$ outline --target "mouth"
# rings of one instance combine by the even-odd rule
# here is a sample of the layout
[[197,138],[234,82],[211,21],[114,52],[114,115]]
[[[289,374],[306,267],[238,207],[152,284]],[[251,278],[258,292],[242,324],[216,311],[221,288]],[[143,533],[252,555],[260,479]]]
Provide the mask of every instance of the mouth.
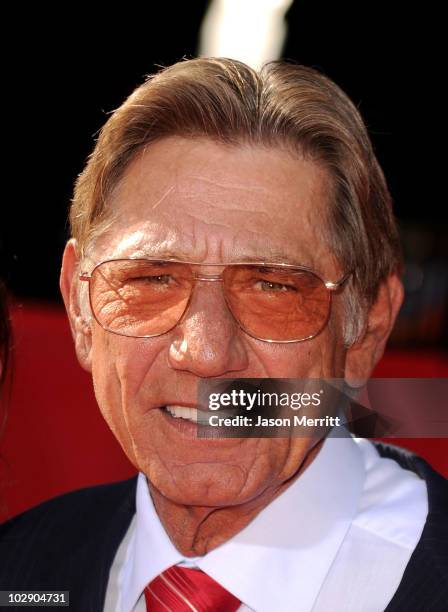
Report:
[[172,417],[177,419],[181,419],[189,421],[197,425],[198,419],[198,409],[195,407],[191,407],[176,405],[167,405],[161,408],[164,411]]
[[169,429],[174,431],[181,435],[181,437],[190,440],[195,440],[199,438],[199,431],[203,430],[201,423],[203,420],[203,416],[198,416],[199,411],[204,416],[204,412],[199,410],[198,407],[173,404],[169,404],[159,407],[158,412],[160,412]]
[[[158,410],[161,414],[163,419],[168,426],[169,430],[176,432],[176,435],[180,434],[181,438],[190,441],[199,441],[204,447],[211,443],[215,444],[218,441],[226,446],[230,445],[239,444],[240,440],[225,436],[215,427],[210,426],[208,419],[213,413],[200,407],[171,404],[159,406]],[[220,416],[227,416],[224,411],[220,411]]]
[[[191,407],[179,405],[166,405],[161,407],[164,412],[169,414],[171,417],[181,419],[187,420],[196,424],[204,424],[208,421],[208,417],[213,414],[212,412],[194,407]],[[220,410],[218,414],[222,417],[230,417],[235,416],[235,411],[227,410]]]

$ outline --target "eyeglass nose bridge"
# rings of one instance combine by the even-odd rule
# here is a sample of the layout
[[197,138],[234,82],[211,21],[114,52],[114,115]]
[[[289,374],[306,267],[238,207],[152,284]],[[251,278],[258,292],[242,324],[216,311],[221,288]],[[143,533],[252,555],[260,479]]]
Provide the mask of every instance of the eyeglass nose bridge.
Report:
[[[174,327],[178,327],[184,322],[188,315],[195,291],[195,286],[196,282],[224,282],[222,271],[221,274],[208,274],[196,272],[193,271],[192,278],[194,282],[192,286],[188,300],[180,317]],[[227,311],[238,327],[244,331],[246,331],[231,307],[225,291],[223,291],[223,296]]]
[[193,278],[197,281],[221,282],[223,281],[222,274],[210,274],[198,273],[194,273]]

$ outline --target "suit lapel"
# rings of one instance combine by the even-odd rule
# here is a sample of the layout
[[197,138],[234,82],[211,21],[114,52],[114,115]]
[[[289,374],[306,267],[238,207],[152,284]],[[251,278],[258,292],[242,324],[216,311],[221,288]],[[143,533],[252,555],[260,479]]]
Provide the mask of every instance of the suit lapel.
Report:
[[420,540],[409,561],[397,590],[385,612],[401,612],[405,611],[420,612],[441,612],[447,610],[448,592],[448,482],[429,465],[426,461],[412,453],[384,443],[373,442],[381,456],[393,459],[399,463],[403,468],[412,470],[426,482],[428,493],[428,516]]

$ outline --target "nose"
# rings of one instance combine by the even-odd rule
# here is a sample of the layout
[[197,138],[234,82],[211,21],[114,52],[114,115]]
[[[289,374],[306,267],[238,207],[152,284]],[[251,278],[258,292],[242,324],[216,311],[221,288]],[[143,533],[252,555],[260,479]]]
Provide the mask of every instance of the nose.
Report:
[[172,368],[188,371],[200,377],[216,377],[231,372],[241,371],[247,368],[248,362],[247,349],[243,340],[241,330],[227,307],[220,282],[210,282],[198,281],[195,287],[187,310],[181,321],[172,333],[172,339],[169,351],[169,362]]

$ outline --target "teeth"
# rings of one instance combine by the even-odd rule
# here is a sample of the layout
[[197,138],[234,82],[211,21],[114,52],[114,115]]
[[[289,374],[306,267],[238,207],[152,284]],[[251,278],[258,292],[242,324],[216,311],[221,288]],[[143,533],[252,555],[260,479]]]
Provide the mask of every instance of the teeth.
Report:
[[178,418],[182,418],[188,420],[192,422],[197,423],[198,419],[198,409],[191,407],[180,406],[174,405],[167,405],[165,408],[173,417]]

